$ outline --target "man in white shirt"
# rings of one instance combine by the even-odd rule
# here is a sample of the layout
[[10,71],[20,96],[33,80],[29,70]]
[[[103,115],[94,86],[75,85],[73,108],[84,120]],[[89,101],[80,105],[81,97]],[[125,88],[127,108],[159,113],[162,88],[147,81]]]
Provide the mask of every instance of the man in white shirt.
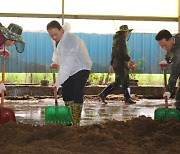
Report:
[[73,115],[74,121],[74,125],[79,124],[80,120],[81,113],[83,101],[84,90],[85,84],[89,76],[90,71],[92,67],[92,62],[85,44],[83,40],[71,33],[69,33],[70,28],[69,24],[65,23],[62,27],[57,21],[54,20],[47,24],[47,30],[52,40],[54,50],[52,59],[53,65],[55,64],[60,67],[59,68],[58,74],[56,82],[54,86],[58,89],[61,85],[62,87],[62,96],[65,103],[65,105],[70,107]]

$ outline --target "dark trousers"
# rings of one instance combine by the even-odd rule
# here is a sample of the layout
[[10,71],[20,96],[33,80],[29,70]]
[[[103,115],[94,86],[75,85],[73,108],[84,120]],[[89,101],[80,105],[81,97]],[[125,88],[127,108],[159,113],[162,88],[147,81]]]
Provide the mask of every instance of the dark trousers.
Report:
[[[180,79],[179,79],[179,83],[178,83],[179,85],[178,85],[177,91],[176,91],[176,96],[175,96],[176,102],[179,102],[179,104],[180,104]],[[180,105],[179,106],[180,106]]]
[[122,89],[127,89],[129,86],[129,69],[125,66],[124,65],[126,64],[121,65],[121,66],[114,69],[115,73],[115,82],[113,83],[112,84],[114,88],[117,88],[121,86],[124,88]]
[[62,85],[62,95],[63,99],[65,102],[70,101],[75,101],[73,102],[78,103],[82,104],[83,102],[83,98],[85,85],[90,73],[90,71],[88,70],[82,70],[73,75],[68,78]]
[[179,82],[178,86],[175,97],[176,103],[175,101],[175,106],[180,112],[180,80],[179,78]]

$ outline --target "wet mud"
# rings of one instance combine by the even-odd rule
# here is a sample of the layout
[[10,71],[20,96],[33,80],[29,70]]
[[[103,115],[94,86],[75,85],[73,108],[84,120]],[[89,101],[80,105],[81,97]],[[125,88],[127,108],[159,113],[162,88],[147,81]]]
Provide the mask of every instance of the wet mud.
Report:
[[[34,154],[38,153],[49,154],[49,153],[56,154],[62,153],[63,154],[78,154],[82,153],[101,154],[149,154],[153,153],[162,154],[178,154],[180,150],[180,121],[176,121],[175,119],[163,120],[154,120],[154,111],[159,107],[164,107],[164,99],[158,99],[160,100],[138,98],[135,96],[137,103],[133,105],[125,105],[121,96],[112,95],[108,97],[107,104],[100,102],[96,96],[89,96],[85,97],[81,119],[81,126],[66,126],[59,124],[46,124],[44,121],[44,109],[48,106],[54,105],[54,98],[19,100],[5,100],[5,106],[14,110],[17,122],[10,122],[0,126],[0,153],[8,153],[15,154],[19,153]],[[64,105],[61,97],[58,100],[59,105]],[[173,100],[169,100],[169,107],[173,107]]]

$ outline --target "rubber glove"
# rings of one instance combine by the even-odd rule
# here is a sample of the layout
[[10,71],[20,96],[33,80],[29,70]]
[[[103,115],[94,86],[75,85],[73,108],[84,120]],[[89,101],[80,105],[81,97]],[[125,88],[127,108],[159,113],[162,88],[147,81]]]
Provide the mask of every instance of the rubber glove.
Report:
[[50,69],[57,69],[58,67],[58,65],[54,63],[52,63],[50,67],[52,68]]
[[163,98],[167,97],[165,98],[169,99],[171,95],[171,93],[170,92],[166,92],[163,94]]
[[136,66],[133,60],[130,60],[128,63],[129,70],[130,69],[135,69],[136,67]]
[[160,62],[159,65],[161,68],[167,68],[168,63],[166,62],[168,61],[164,60]]
[[0,86],[0,93],[1,93],[3,89],[5,91],[6,90],[5,86],[1,81]]
[[6,59],[10,56],[10,52],[6,49],[4,50],[0,50],[0,56],[5,58]]
[[114,73],[114,69],[112,65],[110,65],[109,70],[110,73]]
[[54,84],[53,83],[52,88],[53,92],[55,90],[57,90],[57,86]]

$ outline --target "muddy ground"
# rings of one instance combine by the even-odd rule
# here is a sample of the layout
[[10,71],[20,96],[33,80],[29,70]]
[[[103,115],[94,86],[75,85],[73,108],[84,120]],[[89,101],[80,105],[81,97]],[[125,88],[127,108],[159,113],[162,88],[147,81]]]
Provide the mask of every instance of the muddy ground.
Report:
[[40,154],[38,153],[47,154],[78,154],[82,153],[93,154],[158,154],[179,154],[180,150],[180,122],[173,119],[170,119],[166,121],[162,120],[155,120],[151,118],[143,115],[126,121],[119,121],[113,120],[95,124],[80,126],[66,126],[59,124],[53,124],[37,125],[27,124],[19,122],[10,122],[0,126],[0,153],[5,154]]
[[103,154],[150,154],[154,153],[159,154],[178,154],[180,151],[180,122],[175,120],[171,119],[167,121],[159,120],[153,120],[144,116],[142,116],[125,122],[121,121],[111,121],[104,123],[100,124],[96,124],[84,126],[64,126],[60,124],[49,124],[42,126],[34,126],[27,124],[18,123],[12,122],[4,124],[0,128],[0,153],[6,153],[15,154],[19,153],[34,154],[38,153],[49,154],[76,154],[80,153]]

